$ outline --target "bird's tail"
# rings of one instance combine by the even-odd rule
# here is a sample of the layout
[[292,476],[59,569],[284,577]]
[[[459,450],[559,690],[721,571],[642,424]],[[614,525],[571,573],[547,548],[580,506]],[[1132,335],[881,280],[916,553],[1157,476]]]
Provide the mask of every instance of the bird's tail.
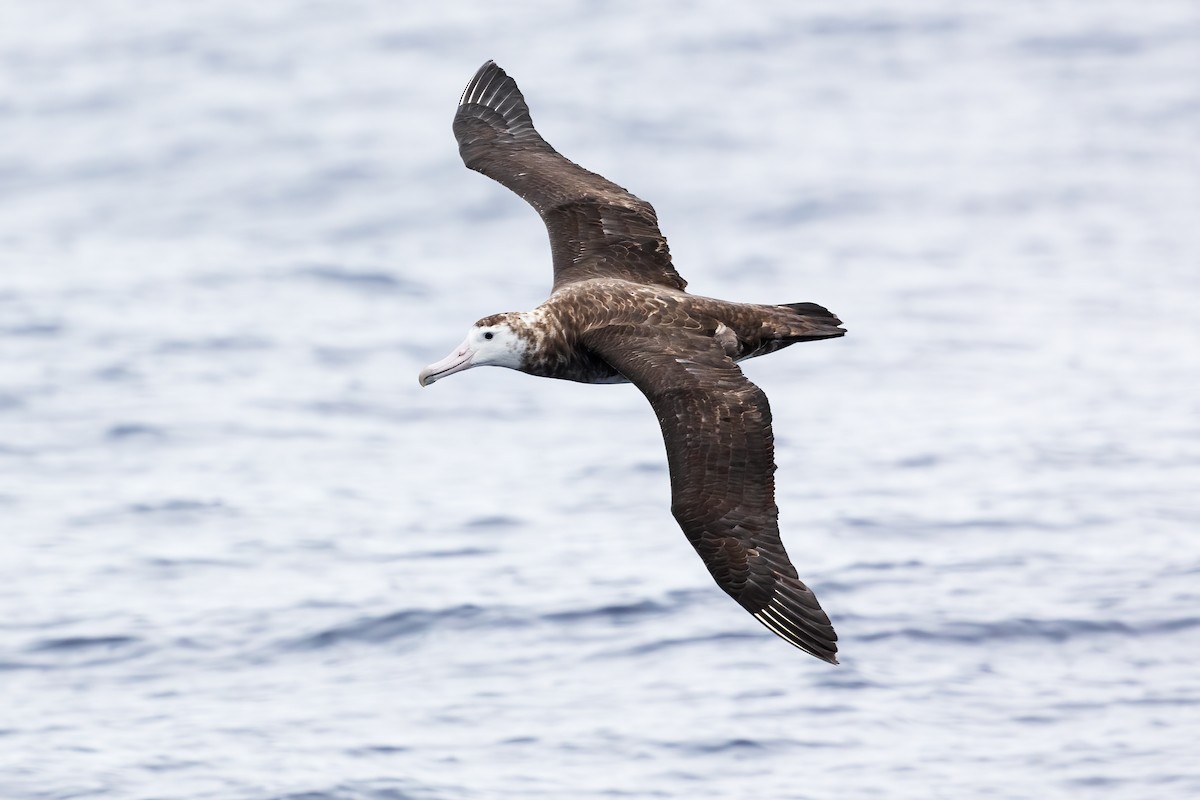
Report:
[[791,310],[795,316],[789,319],[788,330],[783,338],[798,341],[806,341],[840,337],[845,335],[846,331],[841,326],[841,320],[834,314],[822,306],[809,302],[779,304],[779,307]]

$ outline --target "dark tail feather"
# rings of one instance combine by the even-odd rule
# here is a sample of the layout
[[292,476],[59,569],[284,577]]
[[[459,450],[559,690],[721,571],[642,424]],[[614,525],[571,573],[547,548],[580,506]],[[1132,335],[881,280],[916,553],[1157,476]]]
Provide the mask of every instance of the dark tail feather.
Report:
[[822,306],[809,302],[779,304],[783,307],[790,309],[803,318],[804,332],[797,331],[794,337],[790,336],[786,337],[802,341],[823,339],[844,336],[846,332],[841,326],[841,320],[834,314]]
[[781,305],[791,309],[802,316],[811,317],[823,318],[831,321],[835,324],[840,324],[841,320],[834,314],[824,307],[815,303],[807,302],[799,303],[786,303]]

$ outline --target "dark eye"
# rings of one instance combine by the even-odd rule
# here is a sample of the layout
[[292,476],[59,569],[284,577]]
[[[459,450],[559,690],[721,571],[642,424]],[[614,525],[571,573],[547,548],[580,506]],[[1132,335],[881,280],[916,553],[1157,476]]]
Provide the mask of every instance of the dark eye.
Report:
[[494,333],[489,331],[483,334],[483,338],[487,340],[490,340],[494,338]]

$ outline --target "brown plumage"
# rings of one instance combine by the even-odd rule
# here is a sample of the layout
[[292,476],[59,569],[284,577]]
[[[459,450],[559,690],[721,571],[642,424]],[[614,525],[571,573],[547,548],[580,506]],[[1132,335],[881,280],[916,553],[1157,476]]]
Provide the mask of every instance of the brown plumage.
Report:
[[547,226],[553,255],[554,281],[550,298],[533,312],[497,314],[478,321],[457,351],[421,372],[422,385],[473,366],[493,363],[536,375],[592,383],[631,382],[648,397],[663,430],[670,472],[673,515],[720,586],[777,636],[817,657],[836,664],[836,634],[812,592],[801,582],[781,542],[774,493],[774,458],[770,408],[765,394],[745,377],[735,362],[776,351],[794,343],[845,335],[836,316],[814,303],[771,305],[742,304],[691,295],[674,267],[653,208],[623,188],[561,157],[534,129],[526,103],[515,82],[490,60],[479,70],[462,95],[453,126],[465,164],[513,190],[535,208]]
[[453,126],[464,163],[510,189],[536,208],[548,227],[553,257],[554,289],[588,278],[618,278],[683,290],[687,284],[675,271],[653,207],[614,183],[567,160],[546,143],[534,129],[526,103],[514,80],[490,60],[479,70],[462,95]]

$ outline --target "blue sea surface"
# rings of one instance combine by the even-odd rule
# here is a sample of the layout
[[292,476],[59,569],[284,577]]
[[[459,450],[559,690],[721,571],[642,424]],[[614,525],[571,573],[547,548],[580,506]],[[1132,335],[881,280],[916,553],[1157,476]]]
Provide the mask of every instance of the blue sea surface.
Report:
[[[47,0],[0,7],[0,797],[269,800],[458,800],[462,798],[1200,798],[1200,7],[1189,0],[958,4],[947,0],[525,4],[348,2],[158,3]],[[744,364],[773,402],[783,540],[839,630],[842,666],[825,665],[774,638],[714,585],[671,517],[664,450],[653,412],[632,386],[583,386],[481,368],[421,390],[417,370],[447,353],[479,316],[537,306],[550,286],[549,248],[538,216],[504,188],[462,167],[449,126],[462,86],[491,57],[519,80],[540,131],[560,152],[652,201],[690,291],[746,302],[819,302],[843,317],[850,334]]]

